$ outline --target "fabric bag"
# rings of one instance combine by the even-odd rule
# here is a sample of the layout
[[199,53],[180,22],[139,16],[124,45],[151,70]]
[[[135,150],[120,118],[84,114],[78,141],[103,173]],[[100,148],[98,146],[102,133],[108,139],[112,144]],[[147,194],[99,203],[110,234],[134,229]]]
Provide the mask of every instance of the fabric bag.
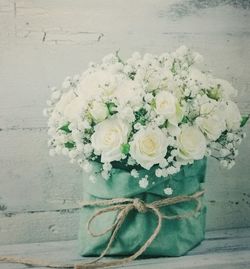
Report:
[[[157,200],[169,197],[164,192],[164,188],[171,187],[174,191],[170,197],[182,195],[191,195],[201,190],[205,178],[206,166],[206,157],[189,165],[183,166],[180,171],[172,176],[157,178],[152,168],[150,171],[140,170],[140,177],[149,172],[150,184],[144,189],[139,186],[138,179],[133,178],[128,171],[116,168],[112,169],[111,176],[107,181],[97,174],[95,182],[90,181],[88,178],[84,178],[84,200],[89,201],[95,201],[118,198],[138,198],[142,200],[146,203],[150,203]],[[155,239],[141,256],[148,257],[171,256],[179,256],[183,255],[196,246],[204,239],[206,208],[203,201],[203,197],[200,198],[202,206],[200,211],[190,217],[182,219],[164,219],[159,233]],[[117,235],[108,253],[111,256],[125,256],[132,255],[144,244],[154,231],[157,224],[157,219],[152,212],[141,213],[135,210],[128,214]],[[82,207],[80,214],[79,245],[79,253],[83,256],[99,256],[106,247],[109,241],[111,235],[111,231],[101,236],[94,237],[89,233],[87,225],[90,218],[98,211],[99,207]],[[116,218],[117,212],[112,211],[96,217],[91,224],[91,230],[100,233],[112,225]],[[187,201],[163,207],[160,210],[163,215],[182,215],[195,209],[193,201]],[[94,163],[94,171],[98,171],[99,167],[99,163]]]

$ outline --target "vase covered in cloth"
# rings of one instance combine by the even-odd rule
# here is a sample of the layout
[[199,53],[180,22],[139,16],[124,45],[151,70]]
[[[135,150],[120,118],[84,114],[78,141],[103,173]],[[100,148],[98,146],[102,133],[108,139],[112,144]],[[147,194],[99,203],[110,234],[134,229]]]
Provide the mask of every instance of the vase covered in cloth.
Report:
[[[166,177],[156,178],[154,169],[150,169],[151,184],[144,189],[139,186],[137,181],[128,171],[116,168],[113,169],[110,177],[107,181],[97,174],[95,183],[84,177],[84,200],[89,201],[127,197],[132,198],[138,198],[147,203],[166,198],[168,196],[164,193],[164,189],[169,188],[175,190],[170,197],[185,195],[191,195],[201,190],[204,181],[206,169],[206,157],[189,165],[182,167],[179,173]],[[144,252],[142,256],[146,257],[169,256],[179,256],[183,255],[200,243],[204,239],[205,225],[206,207],[203,202],[203,197],[200,197],[202,205],[201,210],[192,216],[183,219],[163,220],[160,232],[152,243]],[[141,213],[135,210],[128,214],[117,235],[107,255],[131,255],[137,251],[147,240],[152,234],[157,224],[157,217],[151,212]],[[82,256],[99,256],[106,247],[111,235],[111,231],[101,236],[93,237],[89,232],[87,226],[87,222],[97,211],[99,207],[82,207],[80,215],[79,244],[79,251]],[[109,212],[96,217],[91,226],[91,230],[96,233],[100,233],[105,230],[113,224],[117,216],[117,212]],[[163,207],[160,210],[163,216],[182,215],[195,209],[193,201],[189,201]],[[149,172],[141,169],[139,177],[143,177],[143,173]],[[99,170],[99,163],[94,163],[94,169]]]

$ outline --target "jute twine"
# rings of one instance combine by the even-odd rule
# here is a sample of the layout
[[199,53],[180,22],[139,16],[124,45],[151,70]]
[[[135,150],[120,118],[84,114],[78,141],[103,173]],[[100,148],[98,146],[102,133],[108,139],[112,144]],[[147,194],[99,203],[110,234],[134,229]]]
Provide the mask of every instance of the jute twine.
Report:
[[[103,207],[96,212],[88,221],[87,226],[88,232],[94,237],[99,237],[111,232],[108,244],[99,257],[89,262],[75,264],[66,264],[52,263],[42,260],[30,258],[23,258],[15,256],[0,256],[0,261],[8,263],[18,263],[35,266],[40,266],[52,268],[70,268],[81,269],[104,268],[124,265],[134,260],[138,257],[150,246],[161,230],[163,219],[172,220],[179,220],[189,218],[196,215],[201,209],[202,205],[199,198],[204,194],[204,191],[200,191],[190,195],[182,195],[174,197],[161,199],[150,203],[146,203],[137,198],[116,198],[108,200],[100,200],[89,202],[84,202],[80,203],[80,207]],[[157,225],[152,234],[143,245],[140,249],[130,256],[124,258],[103,262],[100,261],[108,252],[112,246],[121,227],[129,213],[134,210],[140,213],[152,212],[157,219]],[[114,223],[108,228],[102,232],[96,233],[91,230],[91,224],[97,217],[108,212],[113,212],[117,212],[117,214]],[[162,215],[160,208],[167,206],[189,201],[193,201],[197,204],[192,210],[186,213],[178,215]]]

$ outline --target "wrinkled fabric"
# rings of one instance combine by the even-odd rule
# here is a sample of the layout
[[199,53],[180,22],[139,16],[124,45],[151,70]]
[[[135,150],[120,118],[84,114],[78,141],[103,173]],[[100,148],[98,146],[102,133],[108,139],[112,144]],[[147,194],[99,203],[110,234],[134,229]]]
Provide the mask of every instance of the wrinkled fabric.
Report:
[[[151,170],[149,178],[156,183],[150,184],[144,190],[139,186],[138,179],[133,178],[128,171],[117,169],[113,169],[110,179],[104,180],[101,176],[97,176],[95,183],[91,182],[88,178],[84,178],[84,200],[91,201],[98,199],[108,199],[125,197],[142,199],[146,204],[160,199],[182,195],[190,195],[202,189],[202,183],[204,182],[206,167],[206,158],[202,160],[196,161],[191,165],[183,166],[179,173],[165,178],[157,178],[154,174],[154,169]],[[153,242],[142,255],[145,257],[170,256],[179,256],[183,255],[200,243],[204,239],[205,227],[206,206],[205,206],[202,198],[202,207],[201,212],[190,218],[179,220],[163,220],[161,231]],[[128,214],[125,221],[121,227],[111,248],[108,255],[115,256],[115,255],[124,256],[133,254],[144,244],[154,231],[157,224],[157,218],[152,212],[140,213],[134,210]],[[100,237],[94,237],[89,234],[87,230],[87,223],[89,219],[100,207],[85,207],[81,209],[80,218],[79,241],[79,251],[81,256],[98,256],[106,247],[111,234],[110,232]],[[194,202],[184,202],[177,204],[164,207],[160,209],[163,215],[170,215],[181,214],[193,210],[195,206]],[[97,217],[91,227],[93,231],[100,232],[111,226],[117,214],[118,213],[110,212]],[[174,193],[168,197],[163,190],[168,187],[172,187]],[[140,170],[140,178],[149,171]],[[94,168],[97,172],[100,164],[95,163]]]

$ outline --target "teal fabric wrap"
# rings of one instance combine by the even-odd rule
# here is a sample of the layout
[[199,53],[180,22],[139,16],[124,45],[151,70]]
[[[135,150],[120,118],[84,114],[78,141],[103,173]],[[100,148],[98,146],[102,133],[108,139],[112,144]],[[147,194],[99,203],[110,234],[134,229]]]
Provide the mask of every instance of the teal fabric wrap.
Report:
[[[84,177],[84,200],[91,201],[98,199],[106,199],[126,197],[142,199],[144,202],[148,203],[167,197],[163,189],[170,186],[174,191],[171,197],[181,195],[190,195],[202,189],[202,183],[204,182],[206,167],[206,158],[202,160],[196,161],[191,165],[183,166],[180,172],[172,176],[165,178],[156,178],[153,169],[150,172],[150,182],[155,181],[145,189],[139,188],[138,179],[133,178],[127,171],[119,169],[113,169],[111,177],[106,181],[101,177],[97,176],[96,182],[93,183]],[[204,205],[202,197],[202,210],[194,216],[186,219],[178,220],[164,220],[160,232],[156,238],[143,254],[144,257],[170,256],[179,256],[183,255],[197,245],[204,239],[206,207]],[[118,256],[131,255],[137,251],[147,240],[153,232],[157,224],[157,218],[150,212],[140,213],[135,211],[130,212],[122,226],[109,252],[111,256],[120,255]],[[110,237],[110,232],[100,237],[94,237],[89,234],[87,228],[87,223],[90,218],[100,207],[85,207],[81,209],[80,218],[79,241],[79,251],[81,256],[99,256],[106,246]],[[92,226],[92,230],[96,232],[101,232],[112,225],[117,213],[111,212],[97,217]],[[182,214],[195,208],[193,202],[184,202],[174,205],[167,206],[160,209],[163,215]],[[140,178],[147,172],[149,171],[140,170]],[[95,164],[95,169],[98,170],[98,164]]]

